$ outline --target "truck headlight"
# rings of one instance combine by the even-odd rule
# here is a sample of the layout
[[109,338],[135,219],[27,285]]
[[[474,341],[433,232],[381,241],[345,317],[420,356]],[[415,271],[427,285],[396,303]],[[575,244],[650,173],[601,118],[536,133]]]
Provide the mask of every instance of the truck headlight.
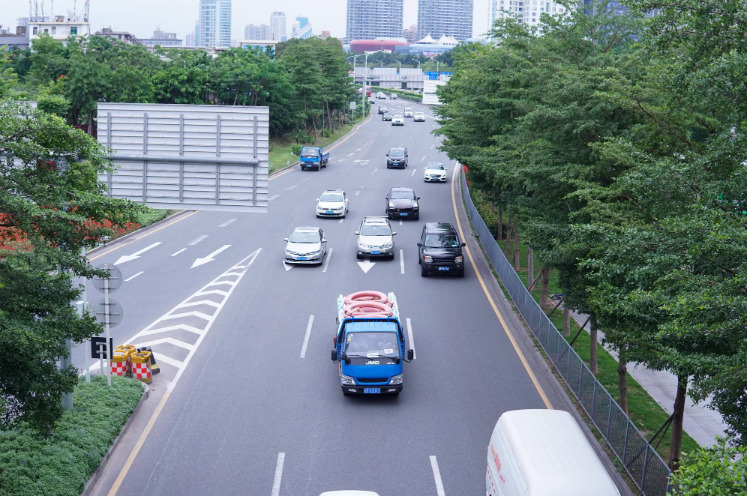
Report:
[[454,258],[455,263],[463,263],[463,256],[458,256]]
[[433,261],[433,257],[428,255],[425,255],[424,258],[424,262],[427,263],[432,263]]
[[[342,375],[341,376],[341,383],[342,385],[351,386],[355,386],[356,384],[354,378],[350,376]],[[401,380],[401,375],[400,378]]]
[[392,377],[389,383],[391,385],[399,385],[403,383],[403,376],[404,375],[400,374]]

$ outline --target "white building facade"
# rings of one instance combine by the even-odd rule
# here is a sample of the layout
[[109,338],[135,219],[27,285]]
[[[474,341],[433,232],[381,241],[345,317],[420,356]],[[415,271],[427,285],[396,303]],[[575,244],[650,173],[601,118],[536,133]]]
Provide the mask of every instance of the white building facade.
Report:
[[551,0],[492,0],[491,18],[491,26],[497,19],[510,16],[516,18],[519,23],[531,25],[537,25],[541,23],[540,16],[543,12],[552,15],[565,13],[567,10],[563,5]]
[[277,41],[287,41],[286,22],[286,16],[284,12],[275,11],[271,13],[270,20],[270,39]]
[[209,47],[223,47],[227,48],[231,46],[231,0],[200,0],[199,25],[199,39],[197,40],[198,46]]
[[29,44],[42,35],[45,34],[56,40],[65,41],[69,36],[86,37],[90,36],[90,24],[86,21],[73,21],[62,16],[57,16],[52,19],[46,18],[48,20],[38,21],[28,21],[27,28],[27,32],[29,39]]
[[429,35],[434,38],[445,36],[452,37],[462,41],[472,38],[473,12],[473,0],[418,0],[418,19],[417,30],[420,35],[425,36]]

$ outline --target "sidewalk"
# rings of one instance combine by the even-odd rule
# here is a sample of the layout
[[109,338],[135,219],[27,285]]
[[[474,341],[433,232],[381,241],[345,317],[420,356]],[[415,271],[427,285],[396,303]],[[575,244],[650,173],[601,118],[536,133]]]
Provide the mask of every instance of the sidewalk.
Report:
[[[715,445],[717,436],[725,436],[727,426],[718,412],[709,408],[707,400],[696,404],[687,396],[684,414],[683,425],[684,430],[701,446],[708,447]],[[658,403],[670,414],[672,413],[677,385],[677,377],[668,372],[650,370],[641,364],[629,363],[628,372],[648,393]],[[581,326],[586,320],[586,315],[571,312],[571,317]],[[617,353],[608,346],[604,348],[617,360]],[[598,331],[598,340],[601,345],[604,338],[604,332]]]

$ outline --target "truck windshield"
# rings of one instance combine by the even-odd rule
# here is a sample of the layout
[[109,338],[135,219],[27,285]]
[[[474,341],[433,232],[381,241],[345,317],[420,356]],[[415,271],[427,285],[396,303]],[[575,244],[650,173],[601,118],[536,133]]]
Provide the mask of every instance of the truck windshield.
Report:
[[355,356],[371,358],[381,357],[394,358],[399,358],[399,348],[396,332],[352,332],[347,334],[345,342],[344,352],[350,357],[355,357]]
[[308,158],[316,158],[318,155],[318,150],[313,148],[303,148],[301,153],[301,157]]

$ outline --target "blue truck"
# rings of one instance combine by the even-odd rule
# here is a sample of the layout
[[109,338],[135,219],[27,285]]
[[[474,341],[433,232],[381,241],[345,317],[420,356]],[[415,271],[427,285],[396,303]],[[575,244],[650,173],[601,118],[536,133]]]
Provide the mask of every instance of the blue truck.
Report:
[[[365,394],[363,395],[399,394],[403,387],[403,362],[411,362],[414,357],[414,349],[406,349],[406,342],[398,311],[395,295],[364,291],[345,297],[340,295],[337,300],[337,331],[334,341],[334,348],[331,352],[331,360],[339,364],[340,385],[344,395]],[[371,294],[383,295],[385,301],[372,301],[366,297]],[[351,300],[350,296],[363,293],[364,299],[360,301]]]
[[319,170],[327,165],[329,158],[329,153],[324,153],[322,147],[303,147],[300,156],[300,165],[303,170],[312,170],[314,169]]

